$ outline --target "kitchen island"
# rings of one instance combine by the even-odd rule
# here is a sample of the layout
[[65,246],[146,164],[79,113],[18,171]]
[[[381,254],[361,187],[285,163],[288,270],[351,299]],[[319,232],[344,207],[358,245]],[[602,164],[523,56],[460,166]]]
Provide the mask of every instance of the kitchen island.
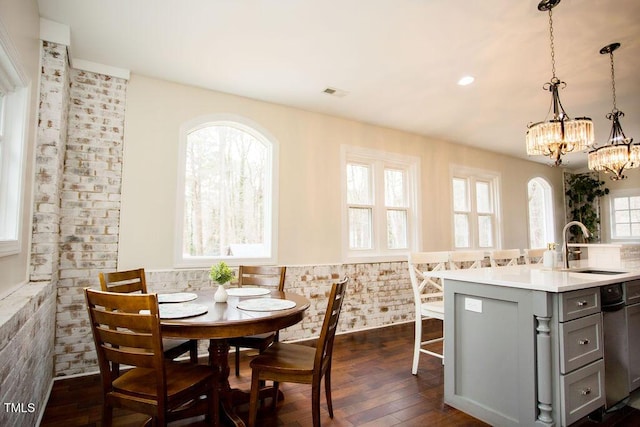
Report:
[[[441,271],[432,274],[444,279],[445,303],[445,403],[493,425],[508,426],[566,426],[605,406],[605,366],[603,334],[603,317],[600,289],[605,285],[624,283],[627,297],[640,304],[640,271],[609,274],[572,271],[546,270],[537,265]],[[640,350],[640,315],[637,304],[624,307],[630,323],[625,341],[630,349]],[[635,371],[631,374],[640,378],[640,362],[635,355]],[[628,358],[630,352],[625,351],[624,358]],[[624,380],[632,384],[631,377]]]

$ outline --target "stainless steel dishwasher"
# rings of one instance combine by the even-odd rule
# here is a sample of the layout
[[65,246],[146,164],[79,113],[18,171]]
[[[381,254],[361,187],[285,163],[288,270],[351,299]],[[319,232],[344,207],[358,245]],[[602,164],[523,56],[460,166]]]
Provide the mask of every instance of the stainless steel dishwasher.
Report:
[[617,410],[616,404],[629,397],[629,371],[627,323],[624,309],[625,305],[624,288],[623,283],[605,285],[600,288],[603,320],[603,337],[604,349],[606,410]]

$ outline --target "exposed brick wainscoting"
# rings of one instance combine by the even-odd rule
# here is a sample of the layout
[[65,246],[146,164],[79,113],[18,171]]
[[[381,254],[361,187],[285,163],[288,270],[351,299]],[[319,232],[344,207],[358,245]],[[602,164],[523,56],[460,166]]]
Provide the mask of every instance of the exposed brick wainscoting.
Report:
[[48,282],[26,284],[0,301],[0,400],[3,406],[0,410],[0,426],[34,426],[46,403],[51,384],[53,372],[53,340],[55,328],[55,311],[56,307],[55,288]]
[[[312,338],[319,335],[328,297],[332,283],[345,276],[350,278],[339,324],[338,333],[383,326],[414,320],[413,296],[406,262],[377,263],[311,266],[289,266],[286,273],[285,290],[303,295],[310,300],[311,304],[302,322],[283,330],[280,335],[282,340],[295,340]],[[186,270],[146,271],[149,290],[157,293],[210,289],[214,287],[208,277],[208,270]],[[200,352],[206,352],[207,342],[200,342]]]

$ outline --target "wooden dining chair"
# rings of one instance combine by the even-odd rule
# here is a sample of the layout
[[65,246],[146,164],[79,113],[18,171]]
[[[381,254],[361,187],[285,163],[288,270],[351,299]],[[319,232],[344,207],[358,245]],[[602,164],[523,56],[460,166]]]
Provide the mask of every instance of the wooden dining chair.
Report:
[[[283,291],[284,287],[286,270],[286,266],[246,266],[240,265],[238,273],[238,287],[248,286],[259,287],[266,287],[275,290]],[[240,348],[247,348],[256,349],[261,353],[274,342],[278,341],[279,337],[278,331],[268,333],[234,338],[230,338],[228,342],[231,347],[235,347],[235,375],[239,377],[240,353]]]
[[276,408],[279,382],[289,382],[307,384],[311,384],[312,390],[312,418],[314,427],[320,427],[320,405],[321,381],[324,376],[326,398],[329,415],[333,419],[333,412],[331,396],[331,371],[333,347],[339,317],[344,299],[348,278],[333,284],[327,306],[320,335],[315,348],[300,344],[276,342],[251,361],[252,375],[249,415],[249,426],[254,427],[256,423],[260,384],[268,380],[273,381],[272,409]]
[[504,249],[502,250],[495,250],[491,251],[489,256],[490,260],[491,267],[506,266],[512,266],[517,265],[520,258],[521,254],[519,249]]
[[413,376],[417,374],[420,354],[422,353],[437,357],[444,360],[444,354],[429,349],[432,344],[444,341],[444,329],[441,337],[423,341],[422,332],[422,323],[423,319],[433,318],[441,320],[444,324],[444,294],[441,280],[431,277],[430,272],[446,270],[449,257],[449,252],[415,252],[408,255],[408,268],[414,297],[415,313],[415,328],[414,349],[412,371]]
[[[106,273],[99,272],[99,278],[102,291],[121,293],[132,293],[137,292],[145,294],[148,293],[146,283],[146,276],[143,268],[138,269]],[[198,344],[197,340],[163,339],[163,345],[165,357],[169,359],[174,359],[188,352],[190,356],[191,363],[198,363]]]
[[[215,386],[215,373],[209,366],[189,363],[178,363],[166,359],[163,352],[157,294],[138,294],[105,292],[86,288],[84,292],[101,375],[103,396],[103,426],[111,425],[113,408],[122,408],[152,416],[155,425],[165,426],[170,421],[204,414],[213,425],[218,416],[218,393]],[[133,367],[119,375],[113,368],[113,365],[123,364]]]

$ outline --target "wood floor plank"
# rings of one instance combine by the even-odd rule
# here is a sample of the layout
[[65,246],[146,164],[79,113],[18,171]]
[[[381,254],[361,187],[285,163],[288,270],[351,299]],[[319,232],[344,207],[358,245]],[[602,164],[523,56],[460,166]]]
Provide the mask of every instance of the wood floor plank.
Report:
[[[401,426],[406,427],[431,425],[463,427],[487,426],[480,421],[445,404],[443,398],[444,369],[440,358],[421,356],[417,377],[411,374],[413,342],[413,323],[389,327],[336,336],[332,372],[332,388],[334,419],[329,418],[323,391],[321,401],[321,422],[323,427],[352,427],[356,426],[377,427]],[[101,425],[102,400],[99,375],[56,380],[41,423],[41,427],[97,427]],[[259,412],[261,427],[311,427],[311,391],[309,385],[284,383],[280,386],[285,396],[275,412],[266,409]],[[600,424],[585,420],[580,427],[619,427],[640,425],[640,410],[630,409]],[[249,390],[251,373],[248,365],[252,352],[243,352],[241,356],[241,376],[230,376],[230,386]],[[123,427],[139,426],[147,417],[121,410],[114,410],[114,426]],[[426,336],[437,337],[442,323],[426,320],[423,327]],[[176,422],[175,426],[197,427],[206,425],[201,418]],[[247,405],[239,408],[240,415],[246,419]],[[229,362],[233,368],[233,354]]]

